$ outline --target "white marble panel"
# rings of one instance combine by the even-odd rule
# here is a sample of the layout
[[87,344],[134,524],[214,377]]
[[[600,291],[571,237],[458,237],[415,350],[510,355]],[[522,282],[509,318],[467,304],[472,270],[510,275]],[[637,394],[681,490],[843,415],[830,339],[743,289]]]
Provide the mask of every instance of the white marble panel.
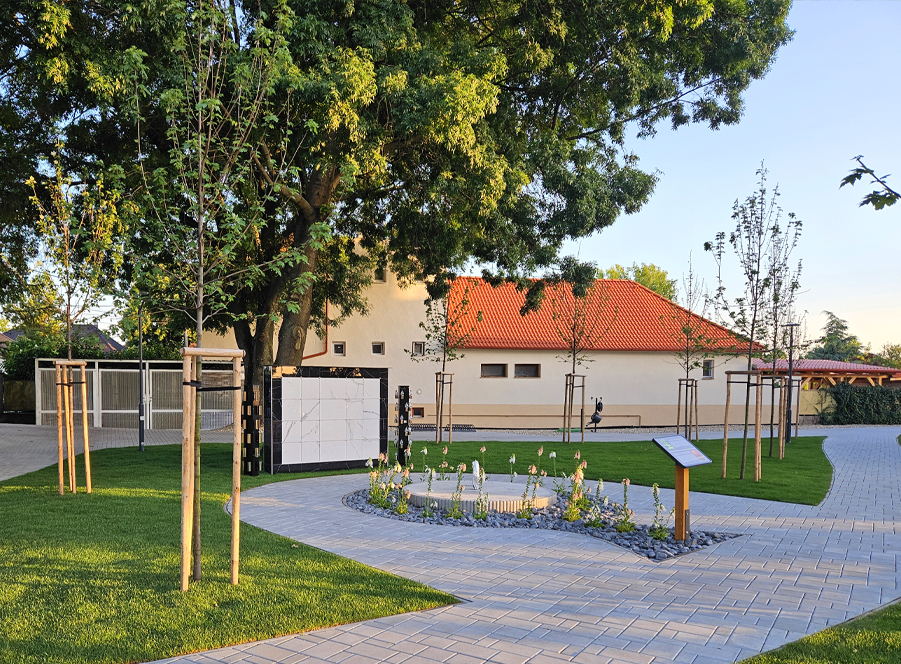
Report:
[[338,399],[343,400],[347,398],[348,394],[348,383],[347,379],[341,378],[335,378],[329,377],[320,379],[320,398],[324,400],[329,399]]
[[320,420],[319,438],[320,442],[329,442],[340,441],[343,443],[346,439],[346,420]]
[[372,440],[367,439],[363,441],[362,447],[363,457],[361,458],[377,459],[380,452],[380,442],[378,439]]
[[300,423],[302,442],[319,442],[320,438],[320,424],[319,420],[306,420]]
[[320,460],[320,443],[316,442],[305,442],[301,444],[301,463],[318,463]]
[[362,398],[350,399],[346,402],[346,418],[349,420],[353,420],[362,421],[364,417],[364,402]]
[[319,462],[337,461],[342,461],[347,459],[346,454],[346,444],[344,440],[339,441],[325,442],[320,442]]
[[379,426],[380,424],[379,419],[375,419],[367,417],[367,418],[363,420],[362,427],[362,438],[366,440],[379,440]]
[[282,421],[282,443],[298,443],[303,439],[302,424],[300,421]]
[[298,421],[303,418],[302,403],[299,399],[290,399],[288,400],[283,400],[282,405],[282,421]]
[[358,419],[356,420],[352,420],[348,419],[346,422],[346,435],[345,437],[347,441],[361,441],[364,437],[364,433],[363,420]]
[[381,399],[373,398],[365,398],[363,402],[364,418],[374,418],[378,419],[381,415]]
[[359,460],[369,458],[364,451],[365,443],[361,440],[353,440],[349,438],[346,444],[346,456],[347,460]]
[[345,379],[346,391],[346,396],[351,399],[363,399],[365,390],[364,386],[366,379],[354,377],[352,378]]
[[320,402],[318,398],[314,400],[305,400],[301,402],[302,419],[305,421],[317,421],[320,417]]
[[302,463],[302,451],[301,453],[302,444],[298,442],[292,443],[282,443],[282,463],[287,464]]
[[320,379],[315,377],[305,377],[300,379],[301,381],[301,398],[305,400],[318,400],[320,397]]
[[282,379],[282,399],[283,401],[302,398],[301,389],[302,378],[298,377],[286,377]]
[[381,383],[380,379],[364,379],[364,398],[368,399],[375,398],[381,398]]
[[342,399],[327,399],[323,398],[320,402],[320,411],[319,420],[344,420],[347,416],[346,400]]

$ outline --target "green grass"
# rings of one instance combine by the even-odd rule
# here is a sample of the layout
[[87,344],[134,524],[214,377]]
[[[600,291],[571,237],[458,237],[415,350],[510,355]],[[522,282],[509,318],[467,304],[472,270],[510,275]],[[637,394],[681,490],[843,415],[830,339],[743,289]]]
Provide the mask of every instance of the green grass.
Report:
[[[557,473],[573,473],[577,462],[573,458],[577,449],[588,463],[585,476],[592,481],[602,477],[605,482],[618,482],[627,477],[634,483],[649,486],[656,482],[662,487],[673,488],[675,478],[674,463],[653,441],[564,443],[535,441],[531,442],[454,442],[448,449],[447,462],[454,466],[462,462],[469,466],[473,460],[481,460],[480,446],[486,446],[485,461],[486,473],[510,473],[509,457],[516,454],[515,471],[521,475],[527,472],[528,465],[538,463],[549,475],[553,473],[553,463],[548,454],[556,450]],[[753,482],[753,439],[749,441],[746,480],[740,480],[741,440],[730,439],[727,478],[721,479],[722,440],[700,441],[697,445],[714,463],[693,468],[690,472],[690,489],[696,491],[810,505],[815,505],[823,500],[831,484],[832,468],[822,448],[824,437],[793,438],[783,461],[766,456],[766,446],[762,460],[761,482]],[[413,443],[413,464],[420,469],[423,462],[422,447],[428,446],[426,464],[436,468],[442,459],[441,448],[434,443]],[[543,445],[545,453],[539,458],[536,451]]]
[[[241,578],[238,587],[228,584],[230,517],[222,510],[230,489],[231,450],[229,445],[205,444],[202,457],[203,579],[183,594],[178,590],[180,514],[180,447],[149,447],[143,455],[132,449],[103,450],[92,454],[94,494],[58,495],[55,466],[0,483],[0,663],[78,663],[143,661],[452,603],[453,596],[244,524],[241,529]],[[270,476],[242,479],[245,489],[273,481]],[[83,484],[83,462],[78,456],[79,477]]]
[[742,664],[867,664],[901,662],[901,604],[896,603],[879,610],[834,627],[813,634],[774,651],[743,660]]

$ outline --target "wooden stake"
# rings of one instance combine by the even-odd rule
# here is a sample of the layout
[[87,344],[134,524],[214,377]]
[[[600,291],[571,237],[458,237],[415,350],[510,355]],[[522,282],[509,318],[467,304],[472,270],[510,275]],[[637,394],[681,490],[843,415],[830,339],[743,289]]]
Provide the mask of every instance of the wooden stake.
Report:
[[66,431],[66,446],[68,458],[69,488],[71,492],[77,493],[77,489],[74,446],[74,432],[72,406],[73,396],[71,383],[73,379],[71,369],[67,366],[63,366],[64,384],[64,415]]
[[685,514],[689,504],[689,469],[676,464],[675,467],[675,529],[674,538],[678,541],[684,541],[686,538],[686,529]]
[[435,385],[436,391],[436,446],[440,445],[442,438],[443,412],[443,390],[441,376],[441,372],[436,372],[436,381]]
[[[232,585],[237,585],[239,576],[240,540],[240,501],[241,479],[241,393],[240,389],[235,389],[233,396],[233,429],[234,433],[233,444],[233,468],[231,558],[230,581]],[[241,388],[241,358],[233,358],[233,387]]]
[[193,372],[193,357],[183,353],[183,411],[182,450],[182,510],[180,576],[180,588],[183,593],[188,590],[190,567],[191,541],[193,529],[193,487],[194,481],[193,464],[194,452],[193,448],[194,422],[191,415],[194,392],[193,388],[190,384]]
[[780,384],[780,388],[778,426],[778,459],[784,459],[785,435],[785,421],[786,413],[785,409],[786,403],[786,393],[784,384]]
[[695,440],[698,441],[700,440],[699,433],[699,427],[698,404],[698,382],[695,378],[694,383],[694,388],[693,392],[694,396],[694,403],[695,425]]
[[570,390],[571,374],[566,374],[566,381],[563,418],[563,443],[567,443],[567,435],[569,428],[568,411],[570,396]]
[[726,480],[727,474],[727,456],[728,446],[729,424],[729,415],[731,391],[731,382],[727,371],[726,400],[724,418],[724,434],[723,443],[722,466],[722,478]]
[[580,414],[581,444],[584,444],[585,440],[585,419],[584,415],[585,409],[585,380],[583,375],[581,383],[582,401],[582,406]]
[[679,378],[679,386],[677,404],[677,422],[676,433],[678,436],[681,432],[681,416],[683,388],[683,380]]
[[758,375],[757,380],[755,406],[755,432],[754,463],[755,482],[759,482],[761,478],[761,427],[762,405],[762,391],[763,383],[760,375]]
[[81,366],[81,388],[82,418],[83,438],[86,479],[86,493],[92,494],[92,480],[90,458],[88,418],[87,396],[86,363]]
[[56,380],[57,422],[58,438],[58,463],[59,485],[59,494],[64,496],[64,460],[63,437],[62,391],[61,381],[62,381],[60,364],[55,364]]
[[448,411],[449,419],[448,417],[449,426],[448,424],[449,434],[449,444],[453,443],[452,442],[453,429],[452,426],[452,414],[453,392],[453,374],[449,374],[449,388]]
[[799,434],[800,410],[800,398],[801,392],[800,385],[800,381],[798,381],[797,390],[793,390],[796,392],[796,405],[794,410],[795,422],[795,430],[794,437],[797,438]]

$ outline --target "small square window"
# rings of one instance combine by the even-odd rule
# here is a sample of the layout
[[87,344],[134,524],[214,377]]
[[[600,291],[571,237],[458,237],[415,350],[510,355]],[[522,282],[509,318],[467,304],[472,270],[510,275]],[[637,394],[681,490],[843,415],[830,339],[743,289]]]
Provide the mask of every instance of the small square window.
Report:
[[425,356],[425,342],[413,342],[412,345],[411,356]]
[[346,346],[344,342],[333,342],[333,355],[338,356],[345,356],[346,352]]
[[385,346],[384,342],[372,342],[372,355],[385,355]]
[[541,374],[540,368],[540,364],[515,364],[514,377],[519,378],[540,378]]
[[385,267],[378,267],[374,269],[373,277],[373,281],[377,283],[386,283],[386,271]]
[[702,365],[702,377],[705,379],[710,379],[714,378],[714,360],[703,360]]
[[413,407],[412,410],[412,417],[415,418],[423,418],[425,417],[424,412],[424,407]]
[[507,364],[481,364],[481,377],[507,377]]

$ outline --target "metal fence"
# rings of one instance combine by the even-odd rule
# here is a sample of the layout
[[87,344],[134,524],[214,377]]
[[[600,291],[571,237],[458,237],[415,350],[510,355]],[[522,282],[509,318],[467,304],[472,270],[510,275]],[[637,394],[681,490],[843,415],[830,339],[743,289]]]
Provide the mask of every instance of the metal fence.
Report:
[[[88,360],[86,376],[89,425],[95,428],[137,429],[140,391],[139,362],[123,360]],[[143,387],[146,417],[144,426],[149,430],[176,430],[182,428],[182,366],[180,362],[147,360],[143,362],[144,374]],[[35,424],[56,426],[56,374],[52,359],[36,359]],[[206,431],[230,427],[233,421],[231,392],[201,392],[201,429]],[[204,386],[226,386],[232,383],[231,363],[204,361],[202,376]],[[80,390],[75,390],[74,410],[79,418],[82,411]]]

